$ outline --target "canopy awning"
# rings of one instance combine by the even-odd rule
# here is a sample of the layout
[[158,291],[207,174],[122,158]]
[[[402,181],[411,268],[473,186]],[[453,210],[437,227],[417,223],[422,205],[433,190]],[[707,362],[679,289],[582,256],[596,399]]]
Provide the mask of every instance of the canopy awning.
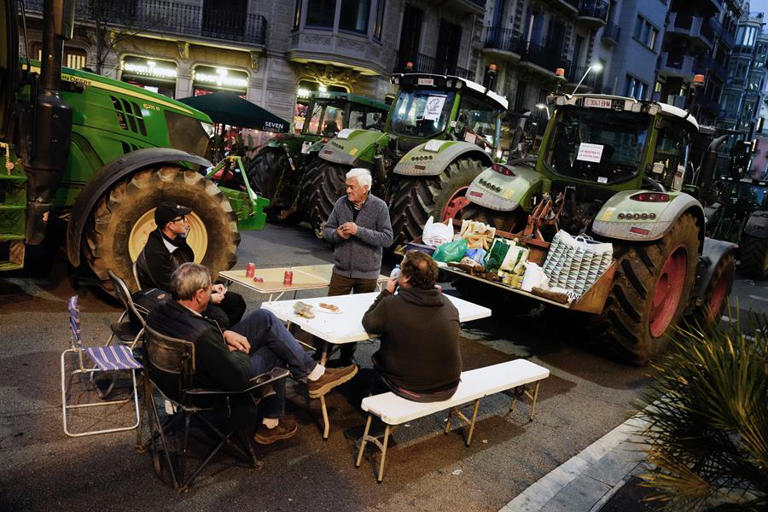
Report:
[[240,98],[236,93],[222,91],[213,93],[185,98],[178,100],[209,115],[214,122],[245,128],[249,128],[272,132],[285,133],[290,130],[290,123],[265,109],[247,100]]

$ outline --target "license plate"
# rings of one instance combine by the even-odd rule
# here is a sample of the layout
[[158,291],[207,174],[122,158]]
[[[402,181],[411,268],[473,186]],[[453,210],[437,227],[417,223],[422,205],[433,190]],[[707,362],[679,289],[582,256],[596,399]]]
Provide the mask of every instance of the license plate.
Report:
[[592,98],[588,97],[584,99],[584,107],[592,107],[610,109],[612,106],[612,102],[610,99]]
[[417,82],[419,86],[420,85],[429,86],[433,86],[434,84],[434,79],[430,78],[418,78]]

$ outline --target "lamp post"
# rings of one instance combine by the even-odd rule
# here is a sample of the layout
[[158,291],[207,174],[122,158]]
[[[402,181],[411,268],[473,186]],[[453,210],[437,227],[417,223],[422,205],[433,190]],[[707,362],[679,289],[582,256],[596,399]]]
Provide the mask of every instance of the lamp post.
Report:
[[572,92],[571,95],[574,95],[585,79],[591,70],[592,71],[599,72],[603,69],[603,65],[600,63],[594,63],[589,66]]
[[547,119],[550,120],[551,116],[550,115],[550,111],[547,105],[542,103],[538,103],[534,106],[538,109],[542,110],[546,110],[547,115]]

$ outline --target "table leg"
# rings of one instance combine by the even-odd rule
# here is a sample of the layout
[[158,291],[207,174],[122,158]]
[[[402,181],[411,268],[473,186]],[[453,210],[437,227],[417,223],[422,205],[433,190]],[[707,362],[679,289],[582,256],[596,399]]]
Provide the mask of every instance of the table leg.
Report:
[[329,421],[325,398],[325,394],[320,396],[321,409],[323,420],[323,439],[327,441],[329,434]]
[[326,366],[325,365],[327,361],[329,344],[327,341],[323,340],[323,347],[321,355],[320,364],[324,366]]

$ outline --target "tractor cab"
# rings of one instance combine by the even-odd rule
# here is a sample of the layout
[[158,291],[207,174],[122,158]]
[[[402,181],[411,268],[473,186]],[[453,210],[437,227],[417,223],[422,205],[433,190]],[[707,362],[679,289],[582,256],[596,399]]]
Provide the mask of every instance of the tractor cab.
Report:
[[385,103],[369,98],[343,92],[325,92],[312,95],[307,111],[307,116],[302,127],[301,134],[307,136],[333,137],[341,130],[346,128],[357,129],[381,129],[384,123],[387,107]]
[[476,144],[484,148],[497,148],[500,131],[500,120],[508,105],[507,99],[475,82],[454,76],[409,73],[393,75],[392,81],[398,88],[398,94],[391,109],[387,124],[387,130],[411,147],[431,139],[446,139],[461,140]]

